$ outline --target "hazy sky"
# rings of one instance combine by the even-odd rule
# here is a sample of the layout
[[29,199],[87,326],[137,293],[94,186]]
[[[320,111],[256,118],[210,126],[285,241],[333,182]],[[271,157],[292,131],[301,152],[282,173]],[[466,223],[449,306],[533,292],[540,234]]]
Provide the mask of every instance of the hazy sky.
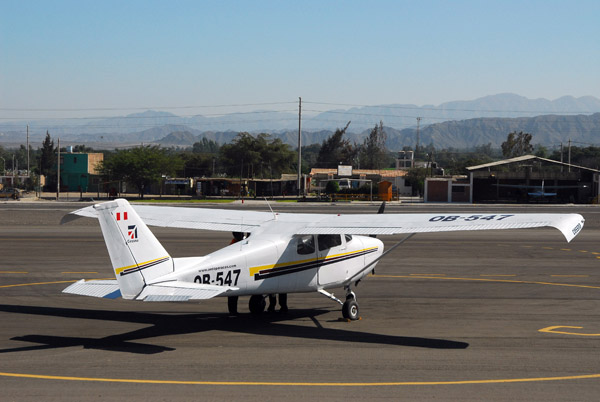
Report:
[[[296,110],[296,105],[282,102],[296,102],[300,95],[305,101],[368,105],[396,103],[423,105],[470,99],[509,91],[531,98],[555,99],[563,95],[600,97],[600,1],[507,1],[156,1],[64,1],[0,0],[0,118],[45,116],[122,115],[139,109],[169,107],[168,111],[182,115],[221,113],[239,108],[189,108],[185,107],[269,103],[282,103],[249,108]],[[336,106],[307,105],[307,109],[326,110]],[[34,109],[68,109],[48,114]],[[93,109],[108,108],[78,112],[73,109]]]

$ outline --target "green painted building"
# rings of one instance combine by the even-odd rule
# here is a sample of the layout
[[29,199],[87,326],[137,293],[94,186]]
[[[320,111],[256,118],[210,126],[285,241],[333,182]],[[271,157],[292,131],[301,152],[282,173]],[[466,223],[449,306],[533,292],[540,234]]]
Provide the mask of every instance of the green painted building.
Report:
[[81,191],[85,192],[92,191],[97,191],[100,178],[97,168],[98,163],[103,161],[103,153],[61,153],[60,160],[60,169],[61,191]]

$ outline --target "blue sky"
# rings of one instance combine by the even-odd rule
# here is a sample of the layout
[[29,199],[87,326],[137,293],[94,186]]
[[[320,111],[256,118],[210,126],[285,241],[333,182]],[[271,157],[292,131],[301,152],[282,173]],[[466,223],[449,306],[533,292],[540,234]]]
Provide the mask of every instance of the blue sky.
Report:
[[[531,98],[555,99],[563,95],[600,97],[600,1],[294,1],[64,1],[0,0],[0,117],[120,115],[146,107],[170,107],[169,111],[180,115],[222,113],[240,108],[185,108],[189,106],[204,106],[295,102],[300,95],[306,101],[369,105],[397,103],[435,106],[451,100],[467,100],[508,91]],[[297,106],[283,103],[250,108],[293,110]],[[33,109],[67,109],[63,111],[43,112]],[[105,108],[110,110],[74,110]]]

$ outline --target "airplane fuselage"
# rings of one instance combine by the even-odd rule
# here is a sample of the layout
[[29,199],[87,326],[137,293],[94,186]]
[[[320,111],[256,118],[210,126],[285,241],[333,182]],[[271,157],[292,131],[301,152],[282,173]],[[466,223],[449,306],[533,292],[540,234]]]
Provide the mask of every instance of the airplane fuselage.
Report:
[[[176,270],[170,276],[178,280],[218,286],[230,286],[238,289],[226,293],[227,296],[279,293],[308,292],[342,286],[367,265],[380,256],[383,251],[383,244],[380,240],[366,236],[332,235],[296,235],[292,237],[264,234],[253,236],[214,252],[202,258],[196,263],[183,269],[177,269],[179,259],[175,259]],[[353,279],[357,280],[368,274],[369,270]]]

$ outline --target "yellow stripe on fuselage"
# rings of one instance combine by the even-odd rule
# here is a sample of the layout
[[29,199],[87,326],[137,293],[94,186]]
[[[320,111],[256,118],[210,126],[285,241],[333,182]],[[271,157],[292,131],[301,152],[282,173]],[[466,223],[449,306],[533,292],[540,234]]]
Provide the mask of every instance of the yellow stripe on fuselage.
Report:
[[[267,265],[254,267],[249,268],[249,273],[251,277],[263,270],[265,270],[283,267],[315,261],[319,260],[319,258],[311,258],[311,259],[291,261],[291,262],[280,263]],[[342,256],[354,254],[372,250],[375,250],[379,247],[372,247],[364,249],[358,250],[342,253],[332,255],[328,255],[324,258],[321,258],[321,260],[326,260]]]
[[133,268],[157,261],[162,259],[169,258],[169,256],[166,256],[162,257],[144,262],[139,264],[136,264],[115,269],[115,272],[117,275],[122,273],[123,271],[128,269]]
[[311,259],[292,261],[292,262],[273,264],[249,268],[250,276],[253,276],[257,273],[263,270],[289,266],[297,264],[312,262],[317,261],[317,258],[311,258]]

